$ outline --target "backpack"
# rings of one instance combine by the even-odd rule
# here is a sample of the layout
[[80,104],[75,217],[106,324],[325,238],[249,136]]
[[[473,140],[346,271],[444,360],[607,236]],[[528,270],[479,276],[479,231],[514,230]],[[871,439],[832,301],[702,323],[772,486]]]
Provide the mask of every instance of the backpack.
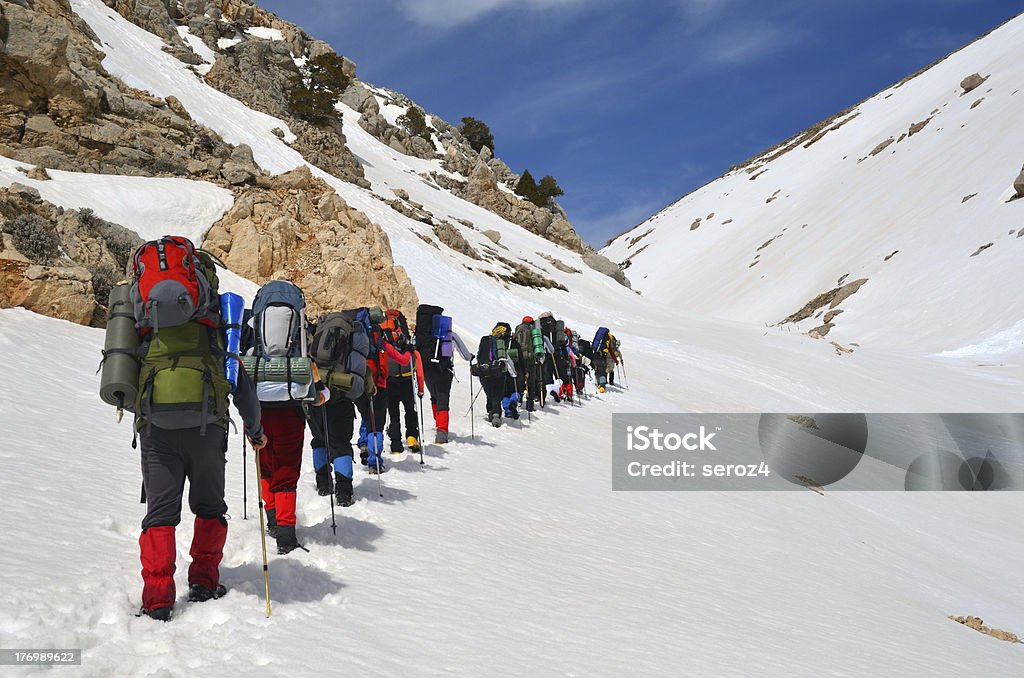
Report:
[[492,333],[481,338],[479,345],[477,356],[478,361],[471,366],[471,374],[482,379],[491,379],[501,377],[508,371],[503,358],[507,358],[508,350],[508,339],[496,336]]
[[579,348],[581,354],[589,359],[593,359],[594,353],[593,348],[591,342],[585,339],[579,339]]
[[452,326],[454,320],[449,316],[439,315],[435,315],[432,320],[432,334],[435,345],[434,362],[439,362],[443,359],[451,360],[453,353]]
[[219,281],[216,270],[219,261],[210,254],[196,248],[187,238],[166,236],[139,246],[132,258],[134,278],[131,289],[136,325],[143,339],[152,331],[152,339],[141,346],[139,378],[135,406],[137,431],[144,425],[170,429],[199,427],[203,436],[209,423],[228,426],[228,396],[233,391],[225,369],[225,338],[220,329]]
[[596,333],[592,344],[592,348],[595,354],[604,355],[608,354],[607,340],[610,333],[608,327],[600,327]]
[[[401,351],[405,348],[409,339],[409,332],[407,322],[401,311],[391,309],[385,312],[385,319],[381,326],[382,331],[388,336],[393,344]],[[404,367],[389,357],[388,362],[388,375],[393,376],[412,376],[412,362]]]
[[555,323],[555,327],[554,331],[555,335],[555,343],[559,346],[565,346],[568,342],[568,337],[565,331],[565,324],[563,320],[557,320]]
[[435,316],[439,316],[443,314],[443,308],[438,306],[422,304],[417,308],[416,319],[415,340],[417,348],[422,356],[426,356],[433,357],[436,352],[436,341],[433,334],[433,320]]
[[308,323],[305,313],[306,306],[303,293],[296,285],[287,281],[270,281],[261,288],[254,299],[251,320],[252,327],[250,356],[242,361],[256,385],[258,399],[263,402],[278,402],[307,400],[315,395],[314,382],[308,351]]
[[133,282],[131,293],[137,325],[143,337],[152,329],[157,334],[163,327],[177,327],[191,321],[197,321],[212,328],[220,327],[217,267],[219,263],[212,255],[196,248],[188,238],[177,236],[165,236],[157,240],[146,242],[137,249],[132,258]]
[[262,357],[306,357],[308,353],[308,330],[305,312],[306,305],[302,291],[293,283],[285,281],[270,281],[261,288],[254,299],[252,313],[253,336],[252,341],[254,354]]
[[343,392],[350,400],[355,400],[362,396],[366,387],[367,357],[370,351],[369,340],[365,326],[355,316],[354,312],[336,312],[321,316],[316,323],[310,354],[320,371],[324,383]]
[[522,323],[516,327],[514,334],[514,338],[520,349],[522,358],[532,362],[534,353],[532,349],[533,343],[532,326],[527,323]]
[[540,315],[539,321],[542,334],[550,340],[553,345],[557,345],[557,341],[556,332],[557,322],[553,316],[549,313]]

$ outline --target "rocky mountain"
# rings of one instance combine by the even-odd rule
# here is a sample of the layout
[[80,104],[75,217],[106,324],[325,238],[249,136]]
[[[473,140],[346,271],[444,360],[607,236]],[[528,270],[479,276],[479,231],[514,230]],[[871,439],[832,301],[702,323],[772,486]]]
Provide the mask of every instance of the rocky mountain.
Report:
[[1019,16],[928,68],[739,165],[609,243],[602,252],[625,267],[640,290],[667,305],[708,316],[795,331],[836,342],[843,352],[866,345],[918,352],[1002,359],[1024,347],[1024,267],[1024,142],[1015,122],[1024,116],[1024,16]]
[[[334,120],[315,125],[296,114],[289,104],[289,90],[308,73],[308,64],[322,55],[336,56],[330,46],[246,0],[21,0],[0,2],[0,156],[13,162],[6,169],[43,182],[56,170],[83,174],[173,178],[204,182],[231,192],[233,205],[211,231],[206,246],[227,258],[231,266],[258,284],[274,276],[315,272],[327,282],[310,284],[312,302],[320,309],[381,299],[407,310],[416,306],[416,292],[407,274],[393,260],[387,233],[337,195],[336,181],[375,192],[345,135],[346,117],[394,152],[429,163],[420,174],[426,184],[483,208],[582,257],[586,263],[628,285],[620,270],[581,241],[558,204],[538,208],[512,192],[519,177],[485,147],[477,153],[456,127],[428,113],[429,139],[408,133],[399,118],[417,105],[403,95],[359,80],[354,62],[337,57],[348,83]],[[41,198],[31,204],[37,227],[60,244],[61,257],[43,257],[21,248],[11,219],[26,212],[34,190],[13,174],[5,185],[17,184],[3,195],[0,255],[5,273],[0,305],[18,305],[81,322],[99,322],[110,262],[96,274],[97,259],[72,255],[95,248],[78,241],[82,231],[61,226],[60,207]],[[170,60],[154,78],[139,77],[142,63],[120,63],[91,19],[110,9],[145,31],[130,39]],[[399,212],[429,226],[446,241],[473,227],[439,218],[383,188],[375,194]],[[545,270],[517,276],[512,265],[499,264],[508,280],[546,285]],[[223,121],[218,115],[218,105],[245,111],[241,120]],[[306,173],[284,175],[306,164],[321,176]],[[253,128],[272,133],[253,142]]]

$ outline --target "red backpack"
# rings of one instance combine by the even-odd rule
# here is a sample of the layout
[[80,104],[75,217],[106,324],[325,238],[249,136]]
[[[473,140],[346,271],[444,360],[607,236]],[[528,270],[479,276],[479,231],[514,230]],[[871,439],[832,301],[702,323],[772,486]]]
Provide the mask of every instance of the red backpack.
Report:
[[220,316],[217,312],[216,275],[212,260],[206,262],[190,240],[180,236],[166,236],[160,239],[148,242],[139,247],[133,257],[134,282],[132,292],[137,326],[144,336],[151,329],[157,331],[162,327],[172,327],[195,321],[217,328]]

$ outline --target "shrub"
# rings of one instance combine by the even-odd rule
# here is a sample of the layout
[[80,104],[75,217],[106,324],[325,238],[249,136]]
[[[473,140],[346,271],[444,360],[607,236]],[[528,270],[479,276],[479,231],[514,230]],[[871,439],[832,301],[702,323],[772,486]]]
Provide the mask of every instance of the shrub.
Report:
[[417,136],[422,138],[429,142],[432,142],[431,129],[427,123],[423,110],[413,104],[406,112],[397,119],[397,123],[411,136]]
[[90,208],[82,208],[79,212],[79,218],[81,222],[92,236],[102,239],[110,253],[113,257],[121,271],[126,271],[133,252],[142,244],[141,238],[134,232],[118,224],[99,218]]
[[344,74],[342,58],[332,53],[326,53],[318,56],[308,62],[301,73],[290,80],[288,94],[288,109],[299,118],[318,126],[326,126],[339,117],[335,107],[345,89],[350,85],[350,78]]
[[463,117],[459,129],[464,137],[475,151],[479,152],[485,145],[494,153],[494,138],[488,126],[483,122],[471,117]]
[[60,256],[60,242],[54,224],[41,216],[31,213],[21,214],[6,222],[3,226],[3,231],[11,235],[16,249],[33,262],[43,264],[50,264]]

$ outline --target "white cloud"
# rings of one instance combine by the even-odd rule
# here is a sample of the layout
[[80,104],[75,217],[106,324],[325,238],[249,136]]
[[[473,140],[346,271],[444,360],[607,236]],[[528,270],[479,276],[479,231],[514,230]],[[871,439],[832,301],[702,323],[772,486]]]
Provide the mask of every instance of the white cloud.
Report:
[[452,28],[470,23],[496,11],[512,8],[524,8],[532,10],[547,10],[568,8],[593,4],[592,0],[395,0],[400,10],[410,18],[418,23],[437,28],[451,27]]

